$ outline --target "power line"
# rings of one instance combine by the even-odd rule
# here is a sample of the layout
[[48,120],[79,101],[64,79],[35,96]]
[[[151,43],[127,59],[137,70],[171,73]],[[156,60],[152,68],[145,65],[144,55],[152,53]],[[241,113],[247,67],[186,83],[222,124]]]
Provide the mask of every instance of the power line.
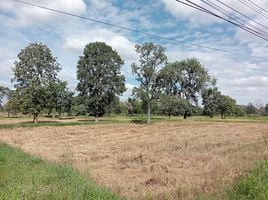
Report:
[[[268,40],[268,36],[266,32],[261,29],[260,28],[250,24],[251,27],[253,27],[253,29],[247,26],[243,25],[245,24],[245,21],[230,12],[225,9],[214,3],[209,0],[200,0],[204,3],[209,6],[213,8],[235,22],[246,29],[255,33],[262,36],[263,37]],[[254,30],[255,27],[256,30]],[[240,21],[242,20],[242,22]]]
[[267,15],[254,6],[252,3],[245,1],[239,0],[239,2],[246,6],[257,13],[258,14],[262,15],[264,18],[268,19],[268,15]]
[[184,0],[187,2],[185,2],[181,0],[174,0],[180,3],[196,9],[200,11],[204,12],[211,15],[223,20],[236,26],[256,36],[259,38],[264,39],[262,40],[268,41],[268,38],[264,37],[264,36],[257,33],[253,30],[251,30],[247,28],[236,22],[234,22],[231,20],[225,18],[217,14],[216,13],[209,10],[204,7],[197,4],[189,0]]
[[246,0],[249,2],[253,5],[261,10],[266,13],[268,13],[267,11],[252,1],[250,0]]
[[266,29],[268,29],[268,27],[251,18],[252,17],[249,17],[236,9],[233,8],[229,5],[228,5],[220,0],[216,0],[216,1],[230,9],[233,10],[233,11],[238,13],[242,16],[246,18],[251,21],[252,21]]
[[[199,44],[187,42],[180,40],[178,40],[171,38],[155,34],[143,31],[136,29],[131,28],[123,26],[117,25],[102,21],[87,17],[71,13],[63,11],[56,9],[43,6],[36,4],[31,3],[19,0],[14,0],[14,1],[22,4],[31,6],[47,10],[70,16],[86,20],[101,24],[116,28],[129,31],[138,33],[146,35],[163,39],[169,41],[177,43],[181,43],[192,46],[198,47],[215,51],[222,52],[230,54],[237,55],[241,56],[241,53],[235,52],[230,51],[218,48],[211,47]],[[264,57],[254,56],[249,56],[257,59],[268,60],[268,58]]]

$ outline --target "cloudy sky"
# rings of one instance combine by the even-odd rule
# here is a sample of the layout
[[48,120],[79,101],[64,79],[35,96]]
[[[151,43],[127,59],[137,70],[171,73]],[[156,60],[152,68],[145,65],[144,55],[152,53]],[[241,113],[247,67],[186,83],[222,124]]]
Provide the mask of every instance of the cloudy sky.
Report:
[[[268,103],[268,59],[257,59],[253,56],[268,57],[268,42],[257,38],[242,30],[206,14],[178,3],[174,0],[151,0],[147,1],[141,0],[55,0],[51,1],[43,0],[25,0],[25,1],[84,16],[114,24],[144,31],[178,40],[209,46],[239,53],[239,55],[232,55],[177,43],[126,31],[45,10],[24,5],[12,0],[1,0],[0,7],[0,85],[11,87],[12,69],[18,53],[31,42],[42,42],[48,45],[53,54],[61,65],[60,79],[68,81],[70,88],[74,90],[76,86],[76,65],[78,58],[82,53],[85,44],[97,41],[102,41],[107,43],[117,50],[126,63],[121,70],[126,77],[128,91],[123,95],[128,96],[132,87],[137,84],[131,70],[130,64],[137,61],[138,57],[134,47],[136,43],[153,42],[158,43],[166,47],[166,51],[169,61],[179,60],[189,57],[196,57],[209,71],[211,75],[217,78],[218,86],[223,93],[234,98],[241,104],[258,101],[264,103]],[[228,4],[263,24],[268,26],[268,18],[263,17],[239,2],[239,0],[223,0]],[[268,0],[254,0],[255,3],[268,10]]]

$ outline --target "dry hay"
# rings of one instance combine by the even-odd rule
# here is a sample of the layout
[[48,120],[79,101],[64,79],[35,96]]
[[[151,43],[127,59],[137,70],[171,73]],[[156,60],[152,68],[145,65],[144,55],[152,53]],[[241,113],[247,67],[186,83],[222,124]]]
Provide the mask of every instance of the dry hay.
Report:
[[130,199],[136,198],[140,199],[145,198],[162,199],[164,194],[168,199],[192,199],[198,193],[209,193],[217,191],[237,177],[245,174],[253,165],[257,161],[268,155],[267,143],[268,133],[268,124],[262,123],[223,123],[191,122],[178,122],[176,123],[159,123],[148,126],[133,124],[118,124],[83,126],[23,128],[0,130],[0,140],[19,147],[33,155],[39,156],[45,159],[57,162],[70,162],[82,172],[89,171],[91,176],[96,182],[109,188],[115,192]]

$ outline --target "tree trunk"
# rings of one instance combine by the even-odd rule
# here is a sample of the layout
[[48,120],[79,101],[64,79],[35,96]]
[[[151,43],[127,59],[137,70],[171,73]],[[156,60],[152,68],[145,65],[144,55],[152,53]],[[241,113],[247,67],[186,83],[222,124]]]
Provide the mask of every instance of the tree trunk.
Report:
[[150,106],[150,102],[148,102],[147,109],[147,124],[150,124],[151,123],[150,118],[150,113],[151,115],[150,111],[151,112],[150,108],[151,110]]
[[221,112],[221,119],[224,119],[224,114],[225,113]]
[[99,120],[98,113],[96,113],[95,116],[95,122],[98,122]]
[[38,114],[34,113],[36,114],[33,114],[33,121],[36,125],[38,122],[37,117],[38,119]]
[[184,114],[184,119],[187,119],[187,114]]
[[171,117],[170,113],[168,116],[169,120]]
[[8,119],[10,116],[10,112],[8,112]]

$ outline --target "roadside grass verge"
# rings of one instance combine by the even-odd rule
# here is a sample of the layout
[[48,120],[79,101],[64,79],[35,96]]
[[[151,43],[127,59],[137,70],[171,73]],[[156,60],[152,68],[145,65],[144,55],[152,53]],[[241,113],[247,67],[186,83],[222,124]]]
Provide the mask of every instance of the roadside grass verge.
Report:
[[232,189],[227,192],[227,198],[225,199],[232,200],[267,200],[268,198],[268,158],[267,160],[260,162],[252,172],[246,177],[236,182]]
[[242,177],[237,180],[230,186],[226,186],[227,190],[226,188],[223,193],[221,193],[215,194],[209,197],[200,197],[196,199],[199,200],[267,200],[268,198],[268,159],[258,162],[255,167],[246,177]]
[[65,199],[75,200],[90,199],[92,200],[119,199],[117,196],[106,190],[96,185],[92,182],[82,176],[70,167],[61,165],[52,164],[37,158],[32,157],[18,149],[14,148],[0,142],[0,199],[26,199],[30,200],[32,199],[55,200],[53,199],[61,200]]

